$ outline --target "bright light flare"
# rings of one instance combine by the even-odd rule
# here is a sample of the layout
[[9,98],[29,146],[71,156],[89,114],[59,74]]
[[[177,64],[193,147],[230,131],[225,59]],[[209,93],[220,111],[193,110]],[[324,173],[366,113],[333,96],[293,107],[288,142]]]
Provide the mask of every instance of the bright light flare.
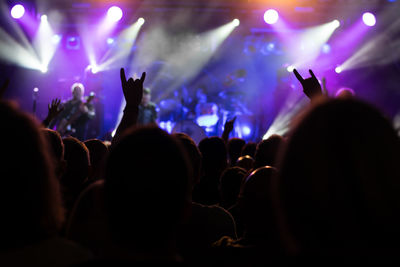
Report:
[[25,8],[20,4],[16,4],[18,5],[13,6],[10,13],[11,13],[11,15],[14,19],[18,19],[22,18],[25,13]]
[[48,71],[48,70],[47,66],[42,66],[40,70],[42,73],[47,73]]
[[335,68],[335,72],[339,74],[339,72],[340,74],[343,70],[341,66],[339,66]]
[[145,23],[145,19],[141,17],[141,19],[140,17],[137,21],[139,25],[143,25]]
[[306,29],[298,34],[292,37],[292,38],[287,45],[293,48],[288,52],[289,58],[297,68],[305,68],[311,66],[321,53],[327,53],[330,48],[326,45],[334,32],[340,26],[340,22],[338,20],[334,20],[327,23]]
[[108,19],[114,22],[121,20],[123,13],[121,8],[117,6],[113,6],[108,9],[107,16]]
[[363,14],[362,18],[365,25],[371,27],[375,25],[376,23],[376,18],[372,13],[368,12],[367,12]]
[[264,14],[264,21],[268,24],[274,24],[278,21],[279,17],[279,13],[276,10],[272,9],[268,9]]
[[236,27],[240,25],[240,20],[236,18],[232,21],[233,26],[235,26]]
[[291,65],[287,67],[287,71],[289,72],[293,72],[295,68],[295,66]]
[[340,21],[336,19],[337,20],[332,21],[332,25],[335,29],[339,27],[340,27]]
[[54,55],[59,44],[61,40],[61,35],[55,34],[49,23],[47,15],[42,15],[40,24],[37,32],[33,40],[34,47],[35,47],[38,54],[41,62],[41,66],[39,70],[43,73],[46,73],[48,70],[48,66]]
[[[93,56],[89,61],[93,67],[95,64],[97,72],[103,71],[111,68],[119,61],[127,58],[127,57],[131,51],[132,46],[133,46],[141,28],[144,22],[144,18],[139,18],[136,22],[126,29],[122,31],[116,40],[114,39],[115,44],[110,48],[114,47],[113,49],[109,49],[100,61],[95,61]],[[94,63],[97,62],[97,64]]]

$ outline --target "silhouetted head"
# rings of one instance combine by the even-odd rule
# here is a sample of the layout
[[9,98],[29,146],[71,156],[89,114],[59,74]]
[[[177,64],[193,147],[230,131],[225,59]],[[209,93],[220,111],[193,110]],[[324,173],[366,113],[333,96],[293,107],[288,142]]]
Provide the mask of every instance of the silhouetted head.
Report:
[[41,130],[50,147],[51,153],[51,158],[54,165],[57,178],[60,179],[62,174],[65,170],[64,151],[64,146],[60,133],[54,130],[46,128],[42,128]]
[[279,185],[279,190],[282,212],[280,217],[285,219],[280,223],[286,230],[287,243],[292,249],[310,251],[329,249],[374,248],[397,247],[400,236],[400,213],[400,148],[399,139],[390,123],[378,110],[363,102],[353,99],[335,99],[318,104],[303,115],[290,135],[281,163]]
[[257,169],[244,179],[243,183],[240,190],[238,201],[241,219],[245,227],[245,232],[261,233],[272,232],[276,231],[275,225],[275,221],[273,213],[271,192],[273,179],[276,179],[277,171],[274,167],[265,166]]
[[188,135],[184,133],[175,133],[171,135],[175,137],[179,140],[183,146],[188,155],[188,159],[191,164],[193,168],[193,178],[191,181],[192,187],[199,182],[201,173],[201,167],[202,157],[200,151],[197,146],[194,140]]
[[246,143],[244,139],[234,137],[236,138],[231,138],[228,140],[227,147],[230,163],[231,166],[234,166],[237,160],[241,154],[242,149]]
[[61,200],[59,185],[54,173],[53,165],[49,155],[50,149],[40,130],[36,121],[28,115],[20,111],[12,103],[0,102],[0,123],[4,126],[0,133],[0,138],[3,142],[1,150],[2,154],[0,173],[1,180],[0,193],[0,204],[2,219],[0,233],[0,251],[15,247],[22,247],[56,235],[64,220],[64,215]]
[[65,150],[64,155],[64,159],[66,160],[67,164],[66,172],[65,173],[61,180],[62,185],[67,191],[71,190],[76,192],[76,190],[80,190],[87,178],[89,173],[90,159],[89,152],[87,148],[83,142],[74,137],[67,137],[63,139],[63,141]]
[[243,156],[248,155],[254,159],[255,153],[257,147],[257,143],[253,142],[247,142],[243,147],[241,152],[241,156]]
[[236,163],[236,166],[240,167],[248,171],[252,170],[254,166],[254,160],[251,156],[247,155],[239,157]]
[[89,151],[89,155],[92,174],[96,176],[91,178],[95,179],[99,179],[103,178],[101,173],[102,173],[105,162],[106,157],[108,153],[108,149],[106,145],[101,140],[97,139],[90,139],[83,142]]
[[259,142],[255,153],[255,157],[254,168],[258,168],[264,166],[274,166],[274,168],[277,164],[276,160],[278,153],[282,147],[282,145],[284,141],[282,137],[282,136],[274,134],[268,138]]
[[200,141],[198,146],[201,153],[203,157],[203,171],[206,173],[210,172],[215,173],[221,173],[227,166],[228,162],[226,145],[223,139],[219,137],[209,137],[205,138]]
[[335,96],[336,98],[345,99],[351,98],[355,97],[355,93],[353,89],[344,87],[342,87],[336,92]]
[[219,189],[221,197],[221,201],[220,205],[224,208],[227,209],[236,204],[240,189],[242,183],[247,173],[247,171],[242,168],[234,166],[236,167],[231,167],[226,169],[222,174],[220,180],[220,184]]
[[175,237],[178,225],[183,221],[185,209],[191,202],[190,195],[191,190],[189,180],[191,168],[185,157],[185,152],[179,141],[154,125],[145,127],[128,129],[120,140],[111,150],[106,166],[106,178],[105,182],[106,204],[112,236],[119,245],[144,250],[155,248],[163,248]]

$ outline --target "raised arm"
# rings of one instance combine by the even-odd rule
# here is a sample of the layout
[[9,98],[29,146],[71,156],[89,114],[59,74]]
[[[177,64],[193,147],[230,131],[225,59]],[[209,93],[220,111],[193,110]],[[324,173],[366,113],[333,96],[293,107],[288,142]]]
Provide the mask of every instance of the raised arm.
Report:
[[234,127],[234,123],[236,119],[236,115],[232,120],[228,120],[225,122],[224,129],[222,134],[222,138],[225,142],[226,143],[228,142],[229,136],[232,131]]
[[143,93],[143,85],[146,75],[143,71],[141,78],[135,80],[132,78],[126,79],[125,71],[124,68],[121,68],[120,73],[121,83],[124,96],[126,103],[126,105],[123,112],[123,116],[118,126],[114,137],[112,140],[112,144],[115,144],[120,139],[122,132],[134,124],[136,126],[139,106],[141,102]]
[[320,84],[318,80],[314,74],[311,69],[309,70],[311,77],[306,79],[303,78],[295,68],[293,71],[296,77],[299,81],[303,87],[303,91],[307,97],[311,100],[316,97],[322,94],[322,89]]
[[50,124],[54,118],[55,118],[62,112],[64,108],[62,107],[60,107],[61,101],[60,99],[56,98],[51,101],[51,102],[48,106],[48,112],[47,117],[43,120],[42,124],[47,128]]

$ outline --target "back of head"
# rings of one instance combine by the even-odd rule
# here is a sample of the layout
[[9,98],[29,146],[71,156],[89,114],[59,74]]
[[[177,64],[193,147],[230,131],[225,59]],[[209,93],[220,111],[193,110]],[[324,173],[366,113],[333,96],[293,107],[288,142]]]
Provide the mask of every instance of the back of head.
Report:
[[66,171],[64,175],[61,180],[61,184],[65,187],[66,190],[74,190],[72,191],[80,190],[83,184],[87,178],[89,173],[90,159],[89,152],[85,144],[74,137],[67,137],[63,139],[63,141],[65,150],[64,157],[67,163]]
[[352,99],[343,100],[335,99],[320,104],[312,108],[300,119],[290,136],[289,142],[283,156],[279,182],[279,191],[281,204],[288,231],[301,249],[352,248],[373,248],[397,246],[400,235],[399,223],[400,195],[400,145],[398,137],[390,124],[378,110],[363,102]]
[[245,169],[236,166],[232,167],[226,169],[222,174],[220,180],[221,206],[227,209],[236,203],[239,193],[241,185],[246,174],[247,173]]
[[202,158],[201,153],[194,140],[188,135],[184,133],[175,133],[171,135],[178,139],[183,146],[188,156],[189,163],[191,164],[193,169],[192,174],[193,172],[193,178],[191,181],[192,186],[193,186],[199,182],[201,171],[201,164]]
[[89,152],[90,163],[92,170],[92,175],[95,175],[94,179],[100,179],[102,175],[103,165],[105,163],[105,159],[108,153],[108,149],[106,144],[104,144],[101,140],[97,139],[90,139],[85,141],[84,142],[84,143],[87,148]]
[[52,150],[52,155],[56,161],[59,161],[64,159],[64,146],[60,133],[54,130],[46,128],[43,128],[42,131],[46,139],[50,146],[51,152]]
[[268,138],[259,142],[255,153],[255,157],[254,168],[258,168],[264,166],[274,166],[274,168],[277,164],[276,160],[279,152],[282,147],[283,142],[284,142],[283,138],[279,135],[274,134]]
[[246,225],[256,225],[267,228],[273,221],[272,216],[271,199],[272,179],[276,179],[277,171],[274,167],[266,166],[257,169],[244,179],[239,195],[239,205],[241,212],[242,219]]
[[23,246],[51,236],[55,235],[60,228],[63,221],[63,211],[58,183],[55,177],[52,163],[49,156],[50,151],[47,144],[38,127],[37,121],[23,113],[10,103],[0,102],[0,122],[8,128],[0,132],[0,138],[3,142],[1,150],[3,154],[1,163],[0,174],[2,181],[0,188],[0,202],[2,214],[2,221],[0,246],[1,250],[16,246]]
[[139,128],[132,128],[126,131],[123,137],[111,150],[106,166],[106,178],[105,183],[106,203],[112,235],[116,242],[122,246],[133,247],[144,250],[156,247],[163,247],[175,236],[178,225],[182,218],[185,205],[190,202],[189,196],[189,184],[190,168],[185,158],[183,149],[177,140],[164,131],[154,126],[148,126]]
[[241,154],[242,149],[246,143],[244,139],[234,137],[236,138],[231,138],[228,140],[227,147],[230,163],[231,166],[235,165],[235,164],[237,160]]
[[52,161],[52,163],[55,169],[55,173],[57,178],[60,179],[62,175],[65,170],[64,153],[64,146],[60,133],[54,130],[46,128],[42,128],[41,130],[50,147],[50,154]]
[[206,172],[222,172],[226,168],[227,164],[227,151],[225,143],[223,139],[219,137],[207,137],[200,141],[198,146],[201,153],[203,157],[203,170]]
[[241,153],[242,156],[248,155],[254,159],[255,154],[257,146],[257,143],[253,142],[247,142],[243,147]]
[[254,166],[254,160],[251,156],[247,155],[239,157],[236,163],[236,166],[240,167],[248,171],[252,170]]
[[343,99],[347,99],[355,97],[355,93],[353,89],[344,87],[342,87],[336,92],[335,97],[338,98]]

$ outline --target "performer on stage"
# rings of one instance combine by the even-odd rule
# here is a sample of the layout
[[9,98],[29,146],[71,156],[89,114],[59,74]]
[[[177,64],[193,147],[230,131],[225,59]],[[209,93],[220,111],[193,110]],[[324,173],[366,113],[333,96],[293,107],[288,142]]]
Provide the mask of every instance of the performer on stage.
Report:
[[62,136],[69,135],[73,136],[81,140],[85,140],[86,136],[87,128],[89,120],[93,119],[95,115],[95,110],[94,106],[91,102],[94,97],[94,93],[91,93],[89,97],[87,97],[85,102],[83,97],[84,93],[84,88],[83,84],[79,83],[74,83],[71,88],[71,90],[73,97],[69,100],[65,101],[62,105],[63,111],[59,114],[58,119],[57,131],[59,131]]
[[143,88],[143,95],[141,103],[139,106],[139,110],[137,124],[140,125],[144,125],[148,124],[157,123],[157,112],[155,103],[151,101],[151,92],[149,88]]

